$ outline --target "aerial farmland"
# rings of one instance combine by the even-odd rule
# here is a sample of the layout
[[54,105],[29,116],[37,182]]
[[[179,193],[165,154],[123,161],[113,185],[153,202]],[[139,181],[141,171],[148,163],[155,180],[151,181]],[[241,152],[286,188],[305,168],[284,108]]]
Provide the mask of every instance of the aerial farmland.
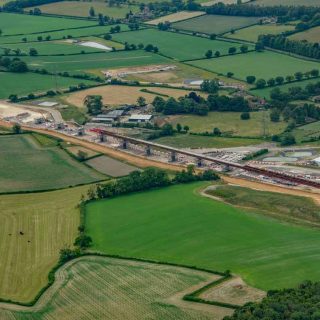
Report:
[[320,264],[320,92],[319,1],[269,0],[238,1],[108,0],[76,1],[42,0],[0,0],[0,320],[70,319],[99,320],[183,319],[198,320],[315,320],[319,318]]

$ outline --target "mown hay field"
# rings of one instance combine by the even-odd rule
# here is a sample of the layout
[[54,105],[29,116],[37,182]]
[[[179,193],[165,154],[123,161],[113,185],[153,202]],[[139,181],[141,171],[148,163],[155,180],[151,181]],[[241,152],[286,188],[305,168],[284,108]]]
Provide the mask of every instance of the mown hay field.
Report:
[[[260,136],[262,132],[262,126],[263,112],[250,112],[250,120],[241,120],[240,117],[241,113],[237,112],[211,112],[206,116],[187,115],[173,116],[167,120],[175,126],[179,122],[182,126],[187,125],[190,127],[190,131],[195,132],[212,132],[214,128],[219,128],[223,132],[227,132],[235,136]],[[271,134],[279,134],[284,130],[287,124],[284,122],[275,123],[270,121],[269,113],[265,115],[270,135]]]
[[112,158],[105,156],[99,156],[101,157],[96,157],[87,161],[86,160],[86,164],[98,171],[109,176],[114,177],[118,177],[125,176],[138,169],[135,167],[122,162]]
[[214,15],[204,15],[195,18],[179,22],[173,24],[172,27],[177,29],[195,32],[210,34],[222,34],[230,31],[233,29],[237,29],[245,27],[256,23],[260,20],[255,17],[226,16]]
[[[58,31],[54,31],[43,33],[39,32],[25,35],[15,35],[3,37],[0,37],[0,43],[3,47],[6,44],[12,44],[25,42],[21,39],[26,38],[28,42],[37,42],[40,35],[44,39],[49,35],[51,40],[59,40],[65,38],[74,38],[90,36],[97,36],[109,33],[111,27],[115,26],[90,26],[90,27],[71,29],[62,30]],[[128,30],[128,26],[123,24],[118,24],[123,32]]]
[[105,176],[94,171],[70,157],[66,152],[58,147],[51,147],[43,148],[29,135],[22,135],[0,136],[0,148],[1,152],[0,163],[0,192],[32,191],[54,189],[94,182],[105,179]]
[[71,320],[83,319],[90,320],[105,319],[116,320],[157,319],[180,320],[221,320],[223,316],[232,314],[232,310],[213,306],[200,305],[182,301],[180,296],[176,297],[178,293],[188,290],[192,291],[192,287],[220,278],[209,273],[192,270],[184,268],[103,257],[90,257],[82,257],[82,258],[72,261],[61,268],[57,273],[57,283],[56,288],[50,288],[34,311],[24,308],[20,311],[11,311],[0,308],[0,316],[1,320],[22,319],[34,320],[43,319],[58,320],[62,319]]
[[[53,77],[50,75],[42,75],[34,73],[16,73],[0,72],[0,80],[1,84],[0,89],[0,99],[6,99],[12,94],[17,94],[18,96],[27,95],[30,93],[42,93],[57,87],[59,89],[66,89],[72,86],[82,83],[90,85],[95,84],[95,82],[81,79],[77,79],[57,76]],[[17,86],[20,81],[23,85]]]
[[233,33],[228,33],[224,35],[225,37],[239,40],[243,40],[253,42],[257,42],[259,35],[268,34],[280,34],[286,31],[289,31],[294,30],[294,26],[290,25],[289,25],[288,25],[266,24],[268,25],[258,25],[250,26],[250,27],[238,30]]
[[143,51],[137,50],[135,51],[127,51],[103,53],[95,53],[87,55],[57,56],[29,57],[23,57],[23,60],[27,62],[30,68],[44,68],[50,71],[70,71],[77,72],[95,70],[107,70],[111,68],[115,68],[146,65],[153,64],[169,64],[168,59],[158,55]]
[[36,33],[54,30],[60,30],[64,29],[77,28],[97,25],[97,22],[93,21],[78,20],[74,19],[58,18],[35,16],[24,14],[0,13],[0,28],[3,32],[3,36],[8,35],[24,35],[30,33]]
[[[47,284],[47,277],[50,270],[57,263],[60,249],[66,246],[72,246],[77,233],[77,229],[80,223],[79,210],[76,206],[79,202],[81,195],[86,193],[88,187],[83,186],[74,188],[42,193],[25,194],[15,195],[0,195],[0,253],[1,257],[0,262],[0,298],[23,302],[29,302],[34,298],[41,288]],[[32,171],[36,174],[36,169]],[[0,318],[3,319],[2,314]]]
[[300,226],[285,224],[279,221],[248,210],[236,208],[219,201],[200,196],[196,190],[205,186],[202,182],[194,184],[179,185],[158,190],[134,194],[123,197],[93,202],[87,205],[86,221],[88,234],[93,238],[93,249],[100,251],[128,256],[148,258],[163,261],[175,262],[218,270],[229,270],[241,276],[250,285],[264,290],[295,286],[305,279],[316,280],[320,277],[319,265],[320,261],[320,253],[318,249],[320,244],[320,236],[318,230]]
[[221,54],[227,54],[230,47],[235,47],[239,48],[242,44],[226,42],[228,41],[211,40],[194,36],[169,32],[160,31],[155,29],[146,29],[137,31],[115,34],[112,38],[123,43],[127,42],[130,44],[136,44],[143,43],[144,45],[151,44],[155,45],[159,48],[159,52],[167,56],[178,60],[197,59],[204,58],[206,52],[210,49],[214,52],[219,50]]
[[127,13],[131,11],[135,13],[139,11],[139,6],[133,5],[126,5],[114,6],[110,7],[107,3],[103,2],[95,1],[91,2],[79,1],[75,4],[73,1],[65,1],[61,2],[46,4],[38,6],[42,12],[50,14],[64,15],[71,16],[88,17],[89,15],[90,8],[93,7],[97,16],[99,13],[117,19],[125,18]]
[[320,41],[320,25],[319,27],[315,27],[302,32],[301,32],[291,35],[293,36],[288,37],[293,40],[297,40],[301,41],[305,40],[309,42],[315,43],[319,43]]
[[299,59],[294,57],[269,51],[262,52],[251,52],[247,54],[238,54],[238,55],[222,57],[217,59],[207,59],[190,62],[191,65],[207,69],[207,70],[225,75],[229,72],[233,73],[235,78],[245,80],[247,76],[252,75],[256,76],[257,79],[263,78],[267,80],[272,77],[281,76],[285,77],[289,75],[294,75],[295,72],[305,72],[310,71],[313,69],[319,69],[320,63],[316,62]]
[[[152,102],[155,97],[159,94],[162,98],[167,99],[166,95],[167,96],[178,98],[186,95],[190,93],[191,91],[179,89],[164,88],[156,87],[139,87],[129,86],[107,85],[80,91],[75,93],[70,94],[66,99],[67,102],[78,107],[83,107],[83,101],[87,95],[101,95],[103,99],[104,104],[111,106],[116,106],[126,104],[132,104],[136,103],[139,97],[144,97],[148,103]],[[140,91],[144,89],[151,91],[148,92]],[[201,95],[206,96],[206,93]]]
[[188,19],[192,18],[205,14],[204,12],[198,11],[179,11],[181,12],[174,13],[169,15],[163,16],[159,18],[152,20],[148,22],[147,23],[151,25],[157,25],[162,22],[162,23],[167,22],[173,23],[179,21]]

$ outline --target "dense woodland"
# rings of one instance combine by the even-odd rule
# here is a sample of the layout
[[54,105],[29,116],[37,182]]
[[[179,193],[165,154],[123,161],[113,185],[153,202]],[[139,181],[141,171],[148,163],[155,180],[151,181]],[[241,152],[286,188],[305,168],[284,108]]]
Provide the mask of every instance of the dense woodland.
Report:
[[309,281],[305,281],[304,283],[300,284],[298,288],[292,289],[286,289],[278,291],[269,291],[267,297],[260,303],[250,303],[236,310],[233,316],[224,317],[224,320],[320,320],[320,282],[313,283]]

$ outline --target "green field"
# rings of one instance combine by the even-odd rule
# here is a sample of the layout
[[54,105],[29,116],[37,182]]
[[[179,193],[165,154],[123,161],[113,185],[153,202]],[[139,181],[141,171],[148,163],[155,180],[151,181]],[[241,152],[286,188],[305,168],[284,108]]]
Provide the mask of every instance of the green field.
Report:
[[300,226],[284,224],[263,215],[250,213],[215,200],[203,197],[196,193],[195,189],[205,185],[202,183],[177,186],[105,200],[90,203],[87,207],[86,223],[89,235],[93,237],[94,244],[93,249],[113,254],[181,263],[223,271],[228,269],[244,278],[250,285],[263,289],[271,289],[295,286],[304,279],[319,280],[320,274],[320,254],[319,250],[320,240],[319,231]]
[[270,192],[259,191],[243,187],[228,185],[222,185],[214,189],[207,191],[206,193],[222,199],[227,203],[245,208],[251,208],[259,212],[272,216],[281,220],[304,224],[313,223],[318,226],[320,226],[320,215],[319,206],[311,198],[309,199],[302,197]]
[[221,54],[227,54],[229,47],[235,47],[240,48],[240,44],[223,41],[213,40],[170,32],[159,31],[155,29],[146,29],[138,31],[122,33],[114,35],[114,39],[121,42],[127,42],[130,44],[136,44],[143,43],[144,45],[151,44],[155,45],[159,48],[159,52],[165,55],[179,60],[194,59],[205,57],[205,53],[210,49],[214,52],[219,50]]
[[[89,53],[98,52],[106,52],[106,50],[99,49],[95,48],[87,47],[75,44],[59,42],[55,42],[49,41],[51,42],[37,42],[29,43],[9,44],[0,46],[0,53],[2,48],[8,48],[13,51],[19,49],[20,49],[22,54],[29,55],[30,48],[36,49],[39,55],[61,55]],[[14,55],[14,52],[9,53]]]
[[78,72],[99,69],[105,70],[109,68],[127,67],[154,64],[168,64],[168,59],[158,55],[143,51],[137,50],[135,51],[126,51],[103,53],[99,53],[87,55],[59,56],[33,57],[24,57],[23,60],[27,62],[30,68],[40,69],[44,68],[50,71],[69,71]]
[[95,181],[104,179],[104,176],[90,169],[84,165],[74,160],[64,151],[57,147],[43,147],[30,135],[13,135],[11,136],[0,136],[0,148],[1,152],[0,165],[0,180],[1,178],[0,192],[27,191],[50,189],[66,187],[81,184],[90,183]]
[[3,32],[3,36],[8,35],[16,35],[20,34],[22,35],[32,33],[36,33],[54,30],[58,30],[91,26],[97,25],[97,22],[93,21],[78,20],[72,19],[60,18],[56,18],[27,15],[7,13],[0,13],[0,28]]
[[257,79],[263,78],[267,80],[272,77],[292,75],[296,72],[304,72],[320,68],[320,63],[295,58],[290,56],[269,51],[262,52],[251,52],[247,54],[238,54],[240,55],[222,57],[217,59],[207,59],[190,62],[191,65],[207,69],[207,70],[226,75],[229,71],[233,73],[235,78],[245,80],[247,76],[252,75],[256,76]]
[[[318,138],[320,135],[320,121],[318,121],[296,128],[293,132],[295,137],[298,142],[302,142],[304,140],[309,139],[313,137]],[[319,143],[319,141],[315,141],[317,142],[311,143],[318,145]]]
[[319,43],[320,41],[320,25],[319,27],[315,27],[302,32],[296,33],[289,37],[289,39],[302,41],[303,40],[307,40],[308,42]]
[[[0,44],[6,44],[19,43],[23,42],[22,38],[26,38],[28,42],[38,42],[38,36],[42,36],[44,40],[48,35],[51,36],[51,40],[59,40],[70,37],[75,38],[91,36],[93,35],[96,36],[105,34],[109,32],[111,27],[115,26],[93,26],[91,27],[82,28],[74,29],[68,29],[60,31],[53,31],[45,33],[40,33],[42,32],[32,34],[24,35],[19,35],[3,37],[0,37]],[[128,30],[128,26],[123,24],[118,24],[123,32]]]
[[[58,89],[62,89],[67,88],[72,85],[76,85],[80,83],[89,84],[94,84],[95,82],[86,80],[69,78],[63,77],[53,77],[49,75],[43,75],[32,73],[26,73],[20,74],[14,73],[0,72],[0,80],[1,84],[0,89],[0,98],[4,99],[8,98],[10,94],[16,94],[19,96],[26,95],[30,93],[38,93],[45,92],[52,89],[56,89],[56,83]],[[21,83],[21,85],[17,85],[17,83]]]
[[[47,276],[52,267],[57,263],[60,249],[66,246],[72,246],[80,222],[79,209],[76,207],[79,202],[81,195],[86,193],[88,187],[77,187],[56,191],[30,194],[12,195],[0,195],[0,253],[1,257],[0,264],[0,298],[13,300],[23,302],[30,302],[36,295],[47,283]],[[37,170],[33,170],[35,176]],[[3,179],[1,179],[2,183],[3,189]],[[0,318],[3,319],[1,314]]]
[[[175,126],[178,122],[183,126],[188,125],[191,132],[212,132],[215,127],[219,128],[223,132],[227,132],[235,136],[260,136],[262,131],[263,112],[250,112],[251,119],[247,120],[240,120],[240,112],[211,112],[206,116],[186,115],[174,116],[170,122]],[[275,123],[270,121],[269,114],[267,114],[266,119],[270,134],[278,134],[283,131],[287,124],[283,122]]]
[[64,1],[62,2],[52,3],[38,6],[42,12],[52,14],[63,15],[84,17],[88,17],[90,8],[93,7],[97,16],[100,13],[109,17],[117,19],[125,18],[126,14],[130,12],[139,12],[139,6],[133,5],[125,5],[109,7],[105,2],[92,1],[88,2],[82,1],[78,1],[75,6],[74,1]]
[[277,5],[288,6],[320,6],[320,4],[318,0],[301,0],[303,1],[297,0],[256,0],[251,3],[255,5],[266,6],[273,6]]
[[198,17],[179,22],[172,24],[172,27],[177,29],[195,32],[210,34],[222,34],[228,32],[232,30],[242,28],[256,23],[260,20],[255,17],[226,16],[220,15],[204,15],[199,17]]
[[259,144],[265,141],[258,139],[234,138],[220,138],[203,136],[189,135],[184,135],[180,134],[182,135],[178,135],[163,137],[155,140],[155,142],[166,145],[179,148],[228,148],[244,146],[253,145]]
[[290,25],[289,25],[288,25],[266,24],[268,25],[258,25],[250,26],[250,27],[238,30],[233,33],[228,33],[224,35],[225,37],[234,39],[239,40],[243,40],[253,42],[257,42],[259,35],[268,34],[280,34],[286,31],[289,31],[294,30],[294,26]]
[[[288,92],[288,89],[292,87],[299,87],[304,88],[310,83],[315,83],[320,81],[319,77],[314,79],[310,79],[297,82],[286,83],[286,84],[279,86],[277,86],[280,90],[284,92]],[[271,92],[275,87],[268,87],[263,89],[251,90],[250,92],[255,95],[268,99],[270,98],[270,94]]]
[[191,303],[181,302],[180,298],[176,299],[171,298],[178,293],[200,284],[205,281],[210,281],[215,276],[208,273],[183,268],[102,257],[84,257],[63,266],[58,272],[58,279],[56,283],[56,288],[49,288],[49,297],[37,308],[20,308],[20,311],[11,311],[2,309],[0,304],[0,316],[1,320],[21,319],[36,320],[44,319],[59,320],[76,320],[80,319],[93,320],[111,319],[115,320],[156,319],[179,320],[213,320],[222,319],[223,315],[229,315],[233,310],[214,307],[201,310],[201,306],[196,306]]

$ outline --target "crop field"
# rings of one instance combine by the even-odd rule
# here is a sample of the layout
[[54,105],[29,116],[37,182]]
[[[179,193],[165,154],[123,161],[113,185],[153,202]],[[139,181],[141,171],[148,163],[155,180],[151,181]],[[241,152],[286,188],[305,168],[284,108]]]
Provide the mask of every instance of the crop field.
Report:
[[99,13],[116,19],[125,18],[126,14],[130,12],[139,12],[139,6],[133,5],[129,5],[115,6],[111,7],[104,2],[93,1],[93,2],[78,1],[76,4],[72,1],[64,1],[62,2],[52,3],[38,6],[42,12],[50,14],[65,15],[71,16],[88,17],[90,8],[93,7],[97,16]]
[[36,49],[39,55],[62,55],[86,53],[101,52],[106,52],[106,50],[82,46],[81,45],[61,42],[53,42],[40,42],[12,44],[2,45],[0,47],[0,54],[1,52],[1,48],[8,48],[12,50],[11,54],[14,55],[14,50],[20,49],[22,54],[29,55],[29,50],[32,48]]
[[226,42],[228,41],[211,40],[194,36],[161,31],[154,29],[146,29],[144,30],[115,34],[113,38],[118,41],[123,42],[127,42],[130,44],[136,44],[143,43],[144,45],[151,44],[155,45],[159,48],[159,52],[167,56],[178,60],[197,59],[204,58],[206,52],[210,49],[214,52],[219,50],[221,54],[227,54],[229,47],[235,47],[239,48],[241,45],[236,43]]
[[168,261],[209,268],[215,270],[224,270],[228,269],[244,278],[247,283],[255,287],[266,290],[294,286],[305,279],[316,280],[320,278],[320,254],[318,249],[320,244],[320,236],[318,230],[300,226],[285,224],[260,214],[233,207],[222,202],[200,196],[195,190],[206,185],[202,183],[175,186],[96,202],[88,203],[86,219],[88,233],[93,239],[93,249],[100,251],[128,256],[154,259],[160,261]]
[[191,65],[207,69],[207,70],[226,75],[228,72],[232,72],[235,78],[245,80],[247,76],[252,75],[256,76],[257,79],[263,78],[267,80],[272,77],[292,75],[296,72],[306,72],[315,69],[319,69],[320,63],[296,58],[283,54],[267,51],[262,52],[251,52],[247,54],[240,54],[233,56],[228,56],[215,59],[207,59],[190,62]]
[[297,0],[256,0],[251,3],[255,5],[266,6],[280,5],[287,6],[320,6],[320,4],[318,0],[303,0],[301,1]]
[[[62,89],[67,88],[72,85],[76,85],[80,83],[89,84],[94,84],[94,82],[86,80],[62,77],[53,77],[49,75],[43,75],[32,73],[25,73],[21,74],[13,73],[8,73],[0,72],[0,80],[1,84],[0,89],[0,99],[6,99],[11,94],[16,94],[19,96],[26,95],[30,93],[38,93],[45,92],[53,88],[56,88],[56,83],[58,89]],[[24,84],[21,86],[17,86],[18,81]]]
[[234,29],[237,29],[257,23],[259,19],[255,17],[245,17],[233,16],[211,15],[204,15],[199,17],[198,17],[184,21],[178,22],[173,24],[172,27],[177,29],[195,32],[210,34],[222,34],[230,31]]
[[268,24],[266,25],[256,25],[246,28],[234,31],[234,33],[228,33],[224,35],[225,37],[239,40],[243,40],[253,42],[257,42],[259,35],[268,34],[280,34],[286,31],[290,31],[295,29],[293,25],[282,25],[272,24]]
[[110,68],[114,68],[145,65],[152,64],[168,64],[169,60],[161,56],[148,52],[136,50],[137,51],[127,51],[103,53],[99,53],[87,55],[57,56],[33,57],[24,57],[23,60],[27,62],[30,68],[44,68],[50,71],[70,71],[77,72],[94,70],[95,69],[106,70]]
[[[200,3],[203,6],[211,6],[217,3],[221,2],[225,4],[236,4],[237,2],[237,0],[208,0],[210,1],[206,0],[198,0],[194,2]],[[249,0],[243,0],[240,2],[245,3],[251,1]]]
[[208,190],[206,193],[217,197],[230,204],[246,208],[251,208],[284,221],[290,221],[302,224],[306,224],[311,223],[320,227],[320,216],[319,205],[315,203],[313,199],[308,199],[304,197],[283,194],[270,192],[259,191],[237,186],[227,185],[222,185],[214,189]]
[[64,29],[77,28],[97,25],[97,22],[93,21],[77,20],[73,19],[59,18],[46,17],[27,15],[7,13],[0,13],[0,28],[3,32],[3,36],[8,35],[22,35],[30,33],[36,33],[54,30],[60,30]]
[[[284,92],[288,92],[288,89],[292,87],[298,87],[305,88],[308,84],[313,83],[319,82],[320,80],[319,78],[315,78],[317,79],[310,79],[297,82],[286,83],[286,84],[279,86],[277,86],[280,90]],[[267,87],[268,88],[261,89],[257,89],[250,91],[253,94],[261,97],[268,98],[266,99],[270,98],[270,95],[271,91],[276,87]]]
[[319,27],[315,27],[302,32],[301,32],[294,34],[292,36],[288,37],[293,40],[306,40],[309,42],[315,43],[319,43],[320,41],[320,25]]
[[[40,32],[38,33],[23,35],[17,35],[2,37],[0,37],[0,43],[3,47],[4,44],[12,44],[19,43],[23,42],[22,38],[26,38],[28,42],[38,42],[38,36],[42,36],[44,40],[47,36],[51,36],[51,40],[60,40],[66,38],[74,38],[85,37],[94,35],[95,36],[101,35],[109,33],[111,27],[115,26],[92,26],[90,27],[81,28],[73,29],[69,29],[58,31],[54,31],[43,33]],[[118,24],[123,32],[128,30],[128,26],[123,24]]]
[[[227,132],[235,136],[260,136],[262,131],[263,112],[250,112],[251,119],[247,120],[240,120],[240,112],[211,112],[206,116],[185,115],[175,116],[167,120],[175,126],[178,122],[183,126],[188,125],[191,132],[212,132],[215,127],[219,128],[223,132]],[[271,134],[278,134],[282,132],[287,125],[285,122],[281,122],[275,123],[270,121],[269,114],[267,114],[266,119],[270,135]]]
[[260,139],[238,138],[232,138],[214,137],[202,136],[190,135],[180,134],[182,135],[169,136],[160,138],[155,140],[155,142],[166,145],[179,148],[230,148],[235,147],[256,145],[264,142],[265,141]]
[[0,137],[0,148],[1,152],[0,165],[0,175],[1,181],[0,192],[25,191],[42,190],[60,188],[80,184],[90,183],[96,181],[104,179],[104,176],[99,174],[80,163],[74,160],[64,151],[57,147],[43,148],[29,135],[14,135],[10,136],[4,136]]
[[125,176],[138,169],[135,167],[122,162],[112,158],[105,156],[100,156],[86,161],[86,164],[98,171],[106,175],[113,177],[118,177]]
[[160,18],[155,19],[148,22],[147,23],[151,25],[157,25],[162,22],[170,22],[172,23],[192,18],[205,14],[204,12],[198,11],[191,12],[189,11],[182,11],[175,13],[160,17]]
[[[156,87],[139,87],[127,86],[107,85],[80,91],[75,93],[70,94],[66,99],[67,102],[78,107],[83,107],[83,101],[87,95],[101,95],[103,99],[104,104],[111,106],[114,106],[126,104],[134,104],[140,96],[144,97],[148,102],[152,102],[159,92],[160,97],[161,95],[167,95],[171,97],[178,98],[186,95],[190,93],[191,91],[179,89],[164,88]],[[149,90],[154,93],[140,91],[144,89]],[[206,96],[206,93],[201,95]],[[163,96],[164,100],[167,97]]]
[[[60,249],[66,246],[71,246],[77,234],[77,228],[79,224],[79,209],[75,207],[79,202],[81,195],[86,193],[87,187],[78,187],[49,192],[28,194],[12,195],[0,195],[0,217],[1,221],[0,228],[0,298],[13,300],[23,302],[29,302],[34,298],[41,288],[45,286],[47,282],[47,276],[52,267],[57,263]],[[3,320],[3,313],[0,317]]]
[[59,279],[57,288],[50,288],[47,295],[53,298],[49,300],[44,296],[39,309],[31,312],[24,308],[22,312],[5,310],[0,308],[0,316],[2,320],[17,319],[27,319],[31,320],[42,319],[65,319],[69,320],[78,319],[112,319],[116,320],[125,319],[131,320],[136,319],[181,319],[185,320],[200,319],[216,320],[231,313],[230,309],[194,305],[190,303],[183,302],[176,298],[177,293],[184,291],[191,287],[211,280],[214,276],[208,273],[183,268],[102,257],[84,257],[67,264],[58,271]]

